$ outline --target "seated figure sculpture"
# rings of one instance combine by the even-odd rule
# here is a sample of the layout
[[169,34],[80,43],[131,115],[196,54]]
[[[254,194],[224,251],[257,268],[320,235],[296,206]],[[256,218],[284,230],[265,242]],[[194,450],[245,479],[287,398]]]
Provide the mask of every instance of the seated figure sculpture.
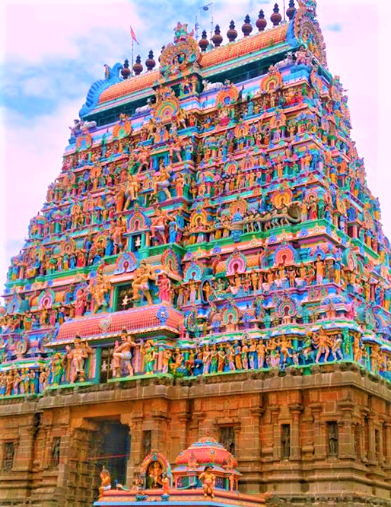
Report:
[[203,485],[204,497],[209,497],[214,498],[215,479],[215,475],[213,473],[213,468],[210,466],[206,466],[203,473],[201,474],[199,478]]

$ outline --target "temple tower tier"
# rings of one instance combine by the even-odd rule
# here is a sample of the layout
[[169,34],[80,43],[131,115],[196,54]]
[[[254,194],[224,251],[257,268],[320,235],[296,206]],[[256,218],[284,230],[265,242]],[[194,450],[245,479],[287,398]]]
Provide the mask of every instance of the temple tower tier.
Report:
[[289,1],[286,23],[276,3],[268,24],[264,12],[245,15],[241,39],[232,20],[224,43],[224,28],[217,25],[210,40],[204,31],[200,40],[187,24],[176,24],[173,41],[165,45],[159,58],[149,50],[144,69],[140,55],[131,69],[128,61],[105,67],[104,77],[93,83],[71,131],[57,179],[49,185],[44,206],[30,222],[26,245],[11,259],[0,317],[0,502],[1,506],[84,507],[125,501],[192,502],[251,505],[343,506],[391,505],[391,378],[390,313],[391,295],[390,244],[382,229],[379,203],[368,188],[364,164],[351,137],[351,122],[347,97],[340,78],[330,73],[314,0]]

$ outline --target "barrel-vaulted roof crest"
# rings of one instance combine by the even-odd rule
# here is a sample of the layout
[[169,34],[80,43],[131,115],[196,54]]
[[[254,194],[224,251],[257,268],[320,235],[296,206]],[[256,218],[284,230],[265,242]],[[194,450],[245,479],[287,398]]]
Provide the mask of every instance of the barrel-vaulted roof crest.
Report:
[[174,39],[174,43],[169,43],[163,50],[160,60],[161,65],[160,70],[161,74],[166,77],[174,76],[182,72],[187,68],[196,65],[201,56],[200,50],[196,41],[193,36],[194,34],[194,29],[188,34],[188,24],[181,24],[179,21],[174,30],[175,34]]

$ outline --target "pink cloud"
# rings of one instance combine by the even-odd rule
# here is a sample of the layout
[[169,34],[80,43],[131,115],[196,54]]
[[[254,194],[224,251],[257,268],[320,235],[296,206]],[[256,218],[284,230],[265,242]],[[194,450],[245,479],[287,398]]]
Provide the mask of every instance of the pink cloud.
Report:
[[81,57],[82,50],[79,43],[79,39],[85,39],[93,44],[100,44],[102,38],[108,43],[108,54],[116,42],[107,38],[107,32],[112,29],[116,29],[119,38],[127,38],[130,46],[129,23],[139,26],[140,22],[132,4],[126,0],[117,0],[113,2],[85,0],[78,2],[73,0],[65,2],[46,2],[26,1],[22,3],[6,2],[2,15],[5,31],[4,35],[5,41],[4,47],[6,56],[11,59],[26,61],[30,64],[44,63],[47,58],[58,58],[77,59]]
[[357,144],[359,155],[364,157],[369,186],[373,194],[380,199],[384,229],[386,234],[391,238],[391,203],[388,190],[391,184],[391,173],[388,169],[389,161],[388,144],[388,124],[391,111],[388,88],[391,76],[391,72],[387,64],[388,58],[389,21],[391,13],[391,6],[379,0],[373,2],[352,0],[345,0],[336,2],[318,2],[318,16],[321,26],[338,21],[344,23],[342,32],[325,31],[329,68],[333,73],[341,76],[342,83],[348,92],[353,127],[352,136]]
[[53,114],[41,116],[37,122],[15,113],[6,112],[0,108],[0,116],[3,129],[0,136],[0,148],[3,155],[2,167],[6,169],[0,172],[0,210],[2,219],[0,223],[0,281],[4,280],[9,264],[10,257],[17,254],[27,235],[28,226],[31,218],[40,210],[45,200],[47,187],[59,174],[61,166],[62,155],[69,136],[68,126],[79,107],[79,102],[71,103],[64,102]]

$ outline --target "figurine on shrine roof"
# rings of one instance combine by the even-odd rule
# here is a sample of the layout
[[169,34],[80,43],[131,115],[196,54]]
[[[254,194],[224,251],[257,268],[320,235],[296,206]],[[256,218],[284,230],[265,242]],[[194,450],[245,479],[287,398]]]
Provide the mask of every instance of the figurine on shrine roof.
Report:
[[189,34],[188,31],[188,23],[182,24],[179,21],[174,29],[175,36],[174,39],[175,44],[176,43],[182,40],[186,40],[187,37],[193,37],[194,35],[194,30],[192,30]]
[[214,491],[216,479],[215,475],[213,473],[213,467],[211,466],[206,466],[203,473],[199,476],[199,480],[203,483],[204,497],[206,498],[209,496],[214,499]]
[[101,484],[99,488],[99,496],[101,497],[105,491],[107,491],[111,490],[111,480],[110,473],[104,466],[100,474]]

